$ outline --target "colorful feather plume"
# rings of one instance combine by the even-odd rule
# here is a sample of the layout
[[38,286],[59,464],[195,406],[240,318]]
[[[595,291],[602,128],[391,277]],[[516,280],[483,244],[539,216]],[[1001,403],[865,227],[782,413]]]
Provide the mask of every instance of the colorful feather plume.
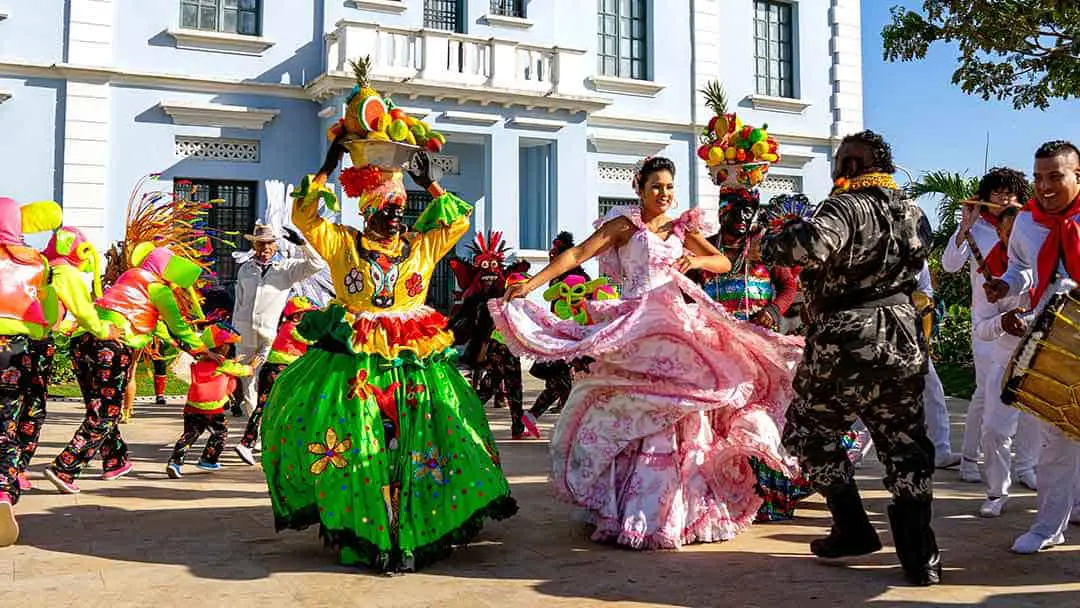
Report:
[[767,231],[773,232],[778,231],[791,222],[810,218],[813,214],[813,207],[809,199],[804,194],[785,194],[773,197],[765,211],[764,225]]

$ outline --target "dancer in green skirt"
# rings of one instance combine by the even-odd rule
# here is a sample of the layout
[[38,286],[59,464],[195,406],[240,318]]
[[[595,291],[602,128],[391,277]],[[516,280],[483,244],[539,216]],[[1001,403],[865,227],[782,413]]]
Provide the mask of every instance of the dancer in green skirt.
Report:
[[[404,145],[363,139],[340,129],[321,173],[305,178],[296,195],[292,220],[329,266],[337,296],[325,310],[307,313],[298,332],[314,344],[278,377],[265,408],[263,427],[264,466],[278,529],[320,525],[322,539],[339,551],[343,564],[364,564],[385,571],[412,571],[449,553],[453,546],[466,543],[480,531],[484,517],[505,518],[516,512],[491,431],[476,393],[456,369],[452,334],[446,330],[446,318],[424,304],[434,266],[468,229],[471,206],[436,184],[429,155]],[[358,196],[366,227],[361,231],[325,220],[317,213],[320,200],[336,209],[336,199],[324,183],[347,148],[355,165],[339,177],[347,195]],[[401,221],[405,198],[402,166],[408,160],[412,179],[435,197],[409,232]]]

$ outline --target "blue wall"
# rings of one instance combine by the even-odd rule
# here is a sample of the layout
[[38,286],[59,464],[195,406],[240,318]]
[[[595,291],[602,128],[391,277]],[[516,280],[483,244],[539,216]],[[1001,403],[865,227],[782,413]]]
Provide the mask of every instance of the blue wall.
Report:
[[114,28],[114,55],[117,66],[126,69],[165,73],[178,73],[299,85],[312,80],[322,72],[323,57],[322,2],[305,2],[294,0],[263,0],[262,36],[275,43],[259,57],[215,51],[177,49],[175,40],[165,30],[179,27],[180,9],[177,0],[137,0],[140,10],[118,10]]
[[0,56],[6,60],[15,59],[44,64],[63,62],[66,0],[10,0],[0,5],[1,8],[9,12],[10,16],[5,20],[0,22]]
[[[266,196],[262,180],[279,179],[288,183],[298,183],[305,171],[316,171],[322,155],[318,133],[318,106],[311,102],[260,96],[216,95],[113,86],[112,162],[110,167],[111,201],[113,212],[122,216],[130,190],[143,175],[156,172],[164,173],[158,187],[168,190],[174,177],[259,181],[257,217],[264,214]],[[261,130],[224,129],[175,125],[158,105],[162,100],[198,104],[212,103],[277,109],[280,113]],[[260,163],[251,163],[179,159],[175,156],[175,139],[177,135],[260,140]],[[121,231],[120,222],[112,222],[108,227],[111,238],[119,238]]]
[[59,198],[60,173],[63,164],[62,147],[57,144],[63,140],[63,117],[61,111],[65,87],[63,81],[37,78],[0,78],[0,90],[10,92],[13,97],[0,105],[0,195],[11,197],[21,202]]

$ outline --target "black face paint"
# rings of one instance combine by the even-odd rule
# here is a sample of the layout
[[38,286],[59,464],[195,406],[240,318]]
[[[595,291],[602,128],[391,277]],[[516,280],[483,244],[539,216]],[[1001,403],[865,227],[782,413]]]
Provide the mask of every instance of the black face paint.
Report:
[[368,227],[374,232],[387,237],[399,234],[405,230],[404,219],[404,210],[401,205],[393,204],[388,204],[371,215],[367,221]]
[[747,236],[751,230],[756,208],[755,206],[747,202],[742,201],[732,202],[732,206],[724,216],[722,226],[724,233],[730,236],[740,238]]

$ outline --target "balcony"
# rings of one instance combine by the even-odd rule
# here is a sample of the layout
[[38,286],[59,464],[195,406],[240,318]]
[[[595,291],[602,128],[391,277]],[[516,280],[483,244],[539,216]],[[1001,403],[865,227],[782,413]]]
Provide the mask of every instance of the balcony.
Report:
[[610,99],[597,96],[584,86],[592,66],[583,50],[528,44],[500,38],[484,38],[438,30],[391,27],[368,22],[340,21],[326,39],[328,72],[309,85],[314,98],[322,100],[352,88],[353,80],[349,59],[371,56],[373,84],[383,93],[416,98],[421,96],[465,102],[475,101],[481,105],[497,104],[506,107],[544,108],[550,111],[593,112],[611,104]]

